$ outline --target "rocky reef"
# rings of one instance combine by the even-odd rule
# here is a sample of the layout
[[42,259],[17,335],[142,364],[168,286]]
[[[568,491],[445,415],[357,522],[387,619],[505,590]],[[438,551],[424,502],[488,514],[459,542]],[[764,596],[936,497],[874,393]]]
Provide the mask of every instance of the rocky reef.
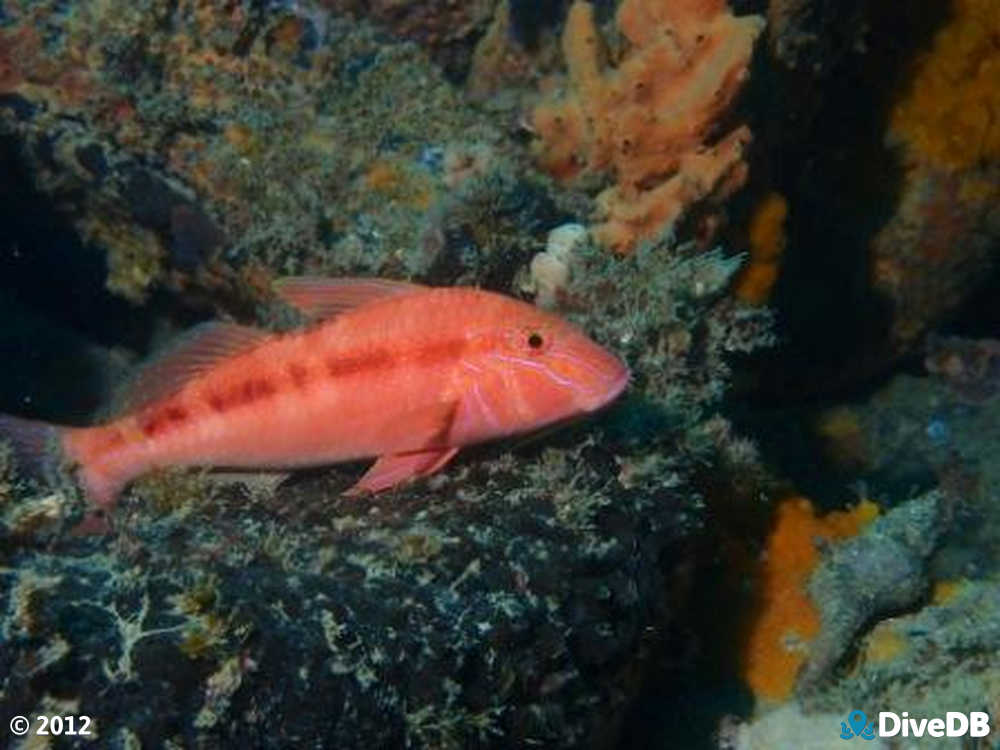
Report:
[[634,376],[624,397],[608,411],[554,433],[470,449],[439,475],[372,497],[344,497],[364,468],[349,464],[281,475],[165,470],[136,481],[100,525],[68,471],[28,477],[7,444],[0,449],[0,714],[89,715],[101,747],[328,745],[386,747],[798,747],[836,735],[849,710],[1000,710],[996,665],[1000,355],[992,300],[998,245],[997,23],[988,0],[940,0],[905,15],[875,0],[483,1],[472,2],[5,0],[0,1],[0,161],[8,170],[0,245],[0,412],[78,424],[107,415],[126,373],[180,330],[211,317],[283,330],[304,323],[273,298],[272,281],[287,274],[378,276],[441,286],[472,285],[518,297],[568,317],[627,362]]
[[[71,711],[92,717],[100,742],[127,745],[247,744],[271,748],[308,740],[340,745],[470,747],[540,742],[553,746],[611,747],[631,697],[640,687],[645,661],[684,596],[670,582],[705,514],[693,468],[725,453],[735,467],[752,456],[714,411],[730,377],[728,356],[769,342],[770,316],[726,296],[738,261],[666,239],[619,262],[585,239],[568,254],[558,308],[631,361],[640,388],[609,415],[525,448],[486,446],[434,480],[374,498],[342,498],[356,468],[297,474],[282,482],[169,472],[137,481],[110,518],[111,532],[98,538],[77,533],[86,504],[69,476],[34,485],[19,477],[7,455],[2,510],[3,705],[8,714]],[[4,122],[28,174],[84,238],[107,252],[107,290],[141,305],[160,287],[204,310],[287,325],[269,297],[267,280],[287,272],[404,276],[438,284],[476,284],[520,294],[547,232],[575,215],[573,205],[530,169],[530,154],[484,114],[465,105],[414,44],[388,43],[369,25],[346,20],[325,9],[138,5],[109,2],[85,7],[9,3],[5,19]],[[58,32],[42,37],[33,31],[43,21]]]

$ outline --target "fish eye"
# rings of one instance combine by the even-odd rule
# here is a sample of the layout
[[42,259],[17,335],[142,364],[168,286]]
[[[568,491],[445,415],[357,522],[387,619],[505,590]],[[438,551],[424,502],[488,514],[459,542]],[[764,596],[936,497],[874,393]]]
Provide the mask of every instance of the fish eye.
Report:
[[537,330],[529,333],[527,339],[527,343],[530,348],[536,350],[541,349],[544,345],[545,341],[542,335]]

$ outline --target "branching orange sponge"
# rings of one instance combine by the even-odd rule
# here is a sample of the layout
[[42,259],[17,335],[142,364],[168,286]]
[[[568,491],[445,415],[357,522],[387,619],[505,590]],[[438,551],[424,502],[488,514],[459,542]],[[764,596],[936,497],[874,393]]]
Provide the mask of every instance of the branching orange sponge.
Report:
[[830,513],[818,518],[810,501],[798,496],[781,501],[776,510],[774,523],[755,577],[754,603],[744,634],[741,664],[743,678],[758,698],[775,702],[784,700],[791,695],[797,675],[808,654],[808,645],[821,630],[820,614],[806,592],[807,581],[820,559],[817,543],[843,539],[857,534],[862,527],[878,515],[878,506],[870,501],[863,501],[850,510]]
[[743,125],[719,137],[715,129],[742,86],[755,41],[764,25],[760,16],[734,17],[723,0],[623,0],[617,15],[617,25],[630,45],[616,67],[608,67],[590,3],[576,0],[570,9],[562,39],[569,77],[564,94],[541,102],[533,111],[532,124],[538,136],[537,157],[541,166],[557,178],[568,179],[587,174],[614,173],[617,183],[597,196],[602,221],[593,230],[601,243],[621,253],[671,226],[689,205],[707,199],[723,200],[745,183],[747,168],[742,156],[751,131]]

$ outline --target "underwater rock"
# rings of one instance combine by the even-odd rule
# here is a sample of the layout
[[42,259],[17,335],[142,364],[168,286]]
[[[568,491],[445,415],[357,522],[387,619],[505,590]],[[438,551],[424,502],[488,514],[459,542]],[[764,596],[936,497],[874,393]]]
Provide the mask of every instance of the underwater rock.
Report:
[[347,12],[357,17],[365,18],[400,38],[414,41],[426,49],[434,60],[445,69],[452,78],[460,80],[465,76],[476,41],[482,36],[497,11],[499,0],[467,0],[461,3],[450,0],[423,0],[419,2],[399,2],[395,0],[320,0],[320,5],[341,13]]
[[928,371],[944,380],[959,400],[974,404],[984,402],[996,396],[1000,389],[1000,341],[993,339],[974,340],[957,337],[943,337],[931,335],[927,341],[927,353],[923,362]]
[[[669,242],[644,247],[624,261],[592,247],[577,248],[561,311],[628,358],[636,376],[636,397],[600,420],[513,454],[489,447],[471,453],[441,476],[383,496],[348,500],[339,494],[356,478],[349,469],[299,473],[283,484],[215,482],[200,474],[166,472],[135,483],[109,521],[113,533],[99,539],[70,533],[83,508],[68,480],[40,490],[0,470],[0,670],[4,713],[42,712],[56,696],[97,720],[102,744],[283,747],[308,741],[340,746],[611,747],[654,644],[681,652],[686,644],[668,626],[683,601],[666,580],[691,551],[681,542],[703,525],[706,511],[695,479],[724,447],[740,454],[715,411],[732,375],[731,357],[771,342],[771,316],[726,296],[739,259]],[[268,323],[259,305],[274,274],[297,273],[414,276],[437,283],[470,283],[510,292],[551,229],[582,214],[567,208],[489,116],[471,110],[413,44],[393,44],[367,24],[346,20],[308,3],[25,2],[5,3],[0,42],[0,130],[19,141],[21,158],[36,184],[93,244],[107,248],[108,288],[139,304],[163,282],[207,296],[230,313],[233,292]],[[467,173],[444,164],[456,144],[484,144]]]
[[809,594],[819,609],[822,625],[820,632],[809,648],[809,656],[798,678],[798,689],[807,691],[828,675],[844,654],[864,624],[887,614],[900,611],[917,602],[929,586],[927,571],[928,559],[947,530],[949,515],[948,503],[940,492],[932,491],[919,498],[906,502],[875,521],[857,537],[834,546],[809,581]]
[[321,3],[162,4],[151,0],[89,4],[48,1],[6,3],[0,31],[0,133],[17,138],[19,157],[37,190],[52,200],[85,240],[107,250],[108,289],[136,303],[146,302],[153,288],[163,284],[214,299],[223,307],[230,299],[261,301],[260,271],[407,276],[425,271],[433,261],[416,242],[426,227],[428,209],[452,193],[451,178],[428,154],[448,152],[453,143],[479,143],[512,173],[528,163],[490,116],[473,110],[413,43],[394,42],[368,24],[334,14]]
[[[343,475],[301,477],[272,494],[238,485],[212,488],[196,475],[169,475],[141,481],[116,521],[115,537],[98,540],[62,536],[45,546],[2,526],[4,558],[17,563],[0,574],[5,642],[0,669],[7,677],[1,706],[11,713],[31,713],[46,693],[75,696],[81,713],[96,718],[104,741],[128,730],[153,747],[171,741],[281,748],[297,736],[334,745],[484,747],[542,742],[551,747],[606,747],[615,735],[624,697],[636,691],[634,665],[643,653],[646,628],[670,616],[659,560],[693,525],[690,491],[670,477],[646,479],[627,491],[603,468],[616,466],[608,448],[585,442],[569,452],[555,450],[531,469],[534,481],[525,485],[513,456],[476,461],[425,485],[373,498],[341,498]],[[21,519],[29,507],[54,504],[50,495],[19,504]]]
[[770,0],[767,4],[767,32],[768,44],[772,57],[788,68],[802,70],[806,75],[819,76],[826,74],[845,56],[856,53],[863,43],[869,0],[852,0],[836,2],[825,0]]
[[[855,668],[805,701],[808,711],[839,711],[843,705],[864,705],[869,712],[880,710],[897,711],[904,706],[911,716],[925,717],[940,716],[951,710],[981,710],[989,713],[994,735],[996,711],[1000,701],[997,686],[1000,675],[996,657],[1000,642],[1000,587],[995,576],[976,580],[938,582],[925,606],[918,611],[879,622],[859,645]],[[941,739],[910,738],[907,745],[917,748],[941,747]]]
[[507,747],[538,743],[551,747],[612,748],[654,647],[684,651],[686,637],[669,629],[686,595],[671,579],[682,571],[707,512],[695,476],[736,444],[715,408],[730,376],[727,356],[768,342],[770,318],[760,308],[741,308],[725,295],[738,263],[718,252],[698,254],[688,246],[662,245],[621,260],[585,242],[574,251],[578,272],[568,284],[565,312],[630,359],[643,392],[607,414],[532,448],[506,453],[503,446],[477,448],[437,476],[382,495],[349,498],[341,494],[358,478],[350,466],[298,473],[282,483],[215,481],[202,473],[166,472],[142,478],[126,491],[110,519],[111,534],[97,539],[68,531],[80,520],[82,500],[66,479],[42,489],[12,478],[9,462],[0,467],[0,633],[0,674],[7,674],[0,708],[11,714],[39,712],[50,693],[75,702],[79,713],[100,719],[101,741],[123,741],[126,735],[151,746],[185,744],[284,747],[303,738],[338,746]]
[[891,103],[885,140],[900,160],[904,179],[894,214],[872,239],[872,282],[892,304],[893,326],[890,334],[897,351],[908,351],[925,333],[978,291],[996,268],[1000,243],[1000,126],[994,115],[1000,105],[1000,53],[996,41],[1000,32],[1000,17],[994,0],[952,0],[946,4],[949,18],[935,32],[929,46],[910,61],[906,85],[900,88]]
[[[836,730],[844,718],[844,712],[833,713],[805,712],[796,703],[788,703],[746,722],[724,721],[718,732],[718,750],[766,750],[782,748],[795,748],[799,750],[832,750],[839,747],[840,738]],[[866,742],[865,747],[871,750],[888,750],[889,744],[877,738],[874,742]]]

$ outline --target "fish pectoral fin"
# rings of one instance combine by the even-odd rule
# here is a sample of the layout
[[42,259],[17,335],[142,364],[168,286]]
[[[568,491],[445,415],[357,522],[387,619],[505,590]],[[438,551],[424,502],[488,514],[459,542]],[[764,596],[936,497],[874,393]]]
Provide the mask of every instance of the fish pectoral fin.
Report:
[[445,448],[400,454],[381,456],[376,461],[353,487],[343,494],[350,496],[378,492],[398,485],[410,479],[430,475],[439,470],[458,453],[459,447]]
[[425,289],[426,287],[413,283],[373,278],[333,278],[302,276],[279,278],[273,282],[272,288],[281,299],[308,317],[316,319],[326,319],[372,302]]

